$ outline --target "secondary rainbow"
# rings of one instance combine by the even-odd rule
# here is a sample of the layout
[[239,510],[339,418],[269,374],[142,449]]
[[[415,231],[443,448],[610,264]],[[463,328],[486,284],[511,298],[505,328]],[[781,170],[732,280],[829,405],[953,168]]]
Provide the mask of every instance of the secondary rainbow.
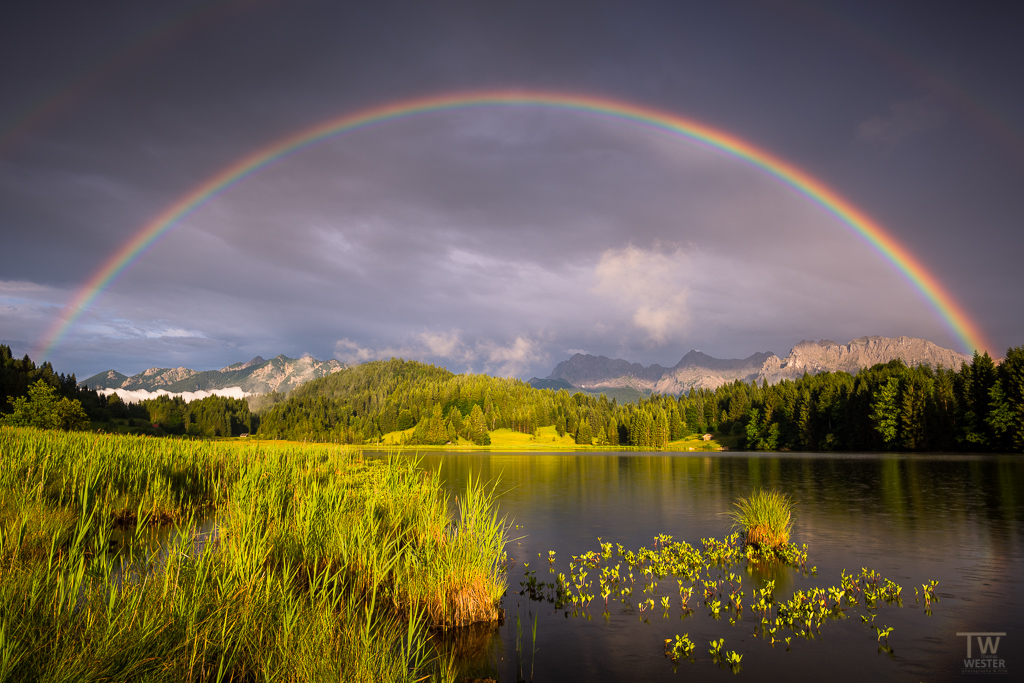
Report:
[[80,70],[77,75],[31,106],[4,129],[0,128],[0,155],[5,154],[10,147],[30,133],[55,118],[119,71],[139,64],[150,53],[179,40],[193,31],[206,26],[250,4],[250,0],[218,0],[210,4],[196,8],[187,8],[115,49],[107,56]]
[[411,116],[456,109],[494,107],[540,107],[565,110],[624,121],[702,143],[738,157],[770,173],[825,208],[896,267],[938,313],[967,352],[991,350],[981,331],[940,282],[902,245],[877,223],[825,184],[786,161],[730,133],[684,117],[635,104],[594,96],[532,91],[473,91],[405,100],[366,109],[336,117],[284,137],[236,161],[196,186],[141,228],[82,285],[42,341],[40,358],[47,357],[99,295],[162,237],[184,218],[215,196],[276,161],[338,134]]

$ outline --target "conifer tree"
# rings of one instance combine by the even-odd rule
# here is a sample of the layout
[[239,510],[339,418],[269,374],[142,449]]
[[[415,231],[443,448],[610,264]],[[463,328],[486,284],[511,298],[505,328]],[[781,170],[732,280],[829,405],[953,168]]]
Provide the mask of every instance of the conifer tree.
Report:
[[871,420],[874,424],[875,430],[880,434],[885,445],[889,447],[896,445],[899,425],[898,402],[900,381],[898,377],[892,375],[880,389],[872,404]]
[[582,418],[579,421],[577,431],[575,435],[575,443],[583,445],[592,445],[592,434],[590,424],[588,419]]

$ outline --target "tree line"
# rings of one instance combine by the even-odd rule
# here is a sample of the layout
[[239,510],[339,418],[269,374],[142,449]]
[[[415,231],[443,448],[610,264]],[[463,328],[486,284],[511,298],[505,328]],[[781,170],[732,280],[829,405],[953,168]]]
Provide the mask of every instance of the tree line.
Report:
[[126,421],[138,431],[202,437],[235,436],[255,430],[259,420],[250,410],[246,400],[214,396],[186,403],[179,397],[160,396],[137,403],[124,401],[116,394],[106,395],[79,385],[74,374],[57,374],[48,361],[37,366],[27,354],[22,358],[15,358],[9,346],[0,344],[0,423],[16,426],[29,426],[52,429],[80,430],[98,426],[109,426],[116,420]]
[[302,385],[288,397],[272,400],[260,419],[259,433],[262,437],[357,444],[379,442],[389,432],[406,430],[405,444],[446,444],[460,437],[481,445],[489,442],[487,432],[501,427],[532,434],[540,427],[554,426],[560,435],[570,434],[579,443],[657,449],[693,433],[735,434],[742,447],[755,450],[872,451],[1024,451],[1024,347],[1016,347],[998,367],[986,353],[955,369],[908,366],[899,359],[852,374],[841,372],[808,375],[773,385],[736,381],[713,390],[699,388],[677,397],[655,394],[636,403],[621,404],[602,396],[534,388],[519,380],[469,374],[459,376],[439,367],[398,359],[369,362]]
[[377,443],[389,432],[405,431],[404,444],[442,445],[462,438],[479,445],[489,444],[489,431],[504,428],[530,434],[542,427],[554,426],[560,436],[571,435],[578,444],[623,445],[659,449],[669,442],[718,424],[713,395],[701,391],[679,398],[655,395],[638,403],[619,404],[615,399],[564,390],[536,389],[521,380],[474,374],[456,375],[444,369],[414,361],[393,359],[366,363],[308,382],[261,414],[259,433],[261,437],[356,444]]
[[42,428],[69,429],[83,429],[88,427],[91,419],[101,417],[105,399],[94,392],[78,387],[75,375],[57,374],[48,361],[37,366],[27,354],[22,358],[15,358],[10,347],[0,343],[0,418],[4,423],[17,426],[34,426]]
[[490,432],[501,427],[529,434],[553,425],[560,436],[569,435],[578,443],[656,449],[692,434],[714,433],[734,436],[740,447],[752,450],[1024,452],[1024,347],[1011,348],[998,366],[988,354],[977,354],[958,369],[909,366],[898,360],[852,373],[840,372],[809,375],[775,384],[736,381],[714,389],[696,389],[679,396],[654,394],[635,403],[619,403],[604,396],[534,388],[520,380],[476,374],[456,375],[441,367],[399,359],[365,363],[301,385],[288,395],[270,394],[243,400],[216,396],[186,403],[179,397],[162,396],[135,404],[78,386],[74,375],[57,374],[47,362],[37,367],[28,356],[14,359],[8,346],[0,344],[0,417],[5,423],[77,430],[119,419],[144,425],[149,432],[209,437],[256,433],[265,438],[358,444],[379,443],[388,432],[403,431],[403,443],[441,445],[463,439],[482,446],[490,443]]
[[181,396],[172,396],[162,395],[141,402],[141,407],[145,410],[152,425],[165,433],[198,437],[228,437],[251,433],[258,424],[258,419],[250,410],[248,402],[243,398],[233,398],[213,395],[186,403]]
[[854,375],[846,373],[825,373],[758,389],[751,398],[742,426],[747,448],[760,450],[923,451],[1024,452],[1024,346],[1009,349],[1004,360],[997,366],[988,354],[977,355],[958,370],[918,366],[910,367],[898,360],[865,369]]

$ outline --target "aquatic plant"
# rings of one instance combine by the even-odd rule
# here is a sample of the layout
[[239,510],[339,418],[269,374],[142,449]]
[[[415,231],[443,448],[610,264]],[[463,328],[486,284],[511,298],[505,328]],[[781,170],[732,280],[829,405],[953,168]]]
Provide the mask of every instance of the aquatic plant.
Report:
[[773,550],[789,543],[792,526],[792,511],[794,504],[789,496],[776,490],[757,489],[746,498],[740,498],[734,505],[734,509],[729,513],[733,520],[733,528],[742,531],[745,545]]
[[[751,558],[741,547],[738,533],[724,539],[702,538],[702,550],[662,534],[654,539],[654,549],[643,547],[631,551],[616,543],[612,556],[622,559],[631,579],[635,571],[644,578],[642,598],[633,607],[643,621],[646,612],[656,607],[655,597],[659,598],[665,615],[671,598],[658,592],[657,578],[672,575],[677,583],[683,619],[702,603],[690,604],[694,596],[702,597],[710,619],[728,618],[728,624],[750,633],[750,621],[754,620],[753,634],[770,645],[783,641],[789,650],[794,636],[813,640],[826,622],[846,618],[851,609],[863,610],[861,617],[866,628],[876,630],[881,652],[892,652],[887,643],[893,627],[878,628],[873,624],[880,604],[902,606],[902,586],[871,569],[863,568],[856,574],[841,573],[839,585],[796,590],[789,599],[780,599],[774,579],[766,580],[762,587],[752,589],[749,596],[743,591],[743,577],[730,569],[736,564]],[[566,602],[583,606],[594,597],[589,593],[592,582],[587,580],[589,568],[598,568],[606,620],[612,600],[618,600],[628,609],[632,583],[623,579],[622,561],[612,567],[603,553],[588,551],[573,557],[568,578],[559,580],[567,593]],[[737,673],[741,670],[742,654],[723,650],[724,638],[710,640],[710,653],[713,660]],[[664,640],[665,655],[678,665],[680,659],[689,659],[694,647],[686,635]],[[786,563],[805,576],[815,573],[806,569],[806,545],[802,551],[786,544],[798,561]],[[924,598],[926,608],[938,599],[935,595],[936,581],[923,584],[917,595]],[[751,614],[743,616],[745,604]],[[599,540],[603,551],[608,546]]]
[[742,670],[740,664],[743,656],[733,651],[728,651],[724,656],[724,662],[729,665],[731,671],[735,674],[739,673]]
[[672,639],[665,639],[665,655],[670,658],[675,664],[681,659],[689,659],[695,648],[695,644],[689,638],[687,633],[680,637],[677,633],[674,643]]

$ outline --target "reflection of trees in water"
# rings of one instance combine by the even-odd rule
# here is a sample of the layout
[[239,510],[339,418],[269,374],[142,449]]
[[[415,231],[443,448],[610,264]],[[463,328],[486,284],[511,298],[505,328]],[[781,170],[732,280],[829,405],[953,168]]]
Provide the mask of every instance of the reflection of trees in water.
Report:
[[[747,562],[742,566],[745,573],[745,579],[749,579],[753,582],[747,586],[747,590],[763,589],[769,581],[774,581],[776,595],[788,595],[792,593],[795,587],[797,570],[779,561],[770,562]],[[752,597],[748,599],[753,601]]]
[[647,511],[665,511],[702,519],[708,528],[667,531],[693,538],[721,534],[726,522],[709,521],[756,488],[776,488],[792,496],[798,504],[794,514],[799,527],[825,534],[830,527],[906,536],[926,532],[972,534],[980,526],[1024,528],[1018,492],[1024,490],[1024,460],[1010,456],[909,456],[789,455],[767,456],[725,455],[562,454],[455,453],[427,455],[422,465],[441,469],[452,491],[463,485],[470,471],[486,480],[501,476],[500,490],[515,487],[514,495],[538,515],[552,509],[584,515],[591,509],[621,510],[628,515]]
[[[633,453],[532,454],[464,453],[426,453],[421,466],[439,471],[449,491],[461,491],[470,473],[489,481],[501,475],[499,509],[524,528],[513,530],[509,553],[518,560],[509,583],[515,586],[526,560],[534,570],[550,550],[558,551],[554,570],[567,572],[571,556],[599,548],[596,536],[635,551],[661,532],[702,549],[700,538],[724,536],[731,525],[726,513],[737,499],[760,487],[777,488],[797,500],[793,543],[809,545],[808,574],[778,565],[741,563],[728,569],[742,576],[745,609],[751,609],[752,593],[774,580],[777,598],[786,600],[798,589],[839,585],[841,572],[854,573],[866,565],[903,585],[904,613],[887,613],[876,622],[877,627],[894,626],[904,645],[899,656],[921,663],[934,656],[924,639],[943,637],[965,619],[980,623],[1017,623],[1005,610],[1017,602],[1007,590],[1018,574],[1024,535],[1024,460],[1018,457],[941,455],[914,456],[778,453],[762,455],[731,453],[678,455]],[[659,608],[652,609],[649,623],[666,631],[653,636],[648,624],[633,630],[628,624],[649,619],[634,608],[643,587],[635,587],[631,608],[611,609],[610,628],[595,628],[583,619],[566,619],[541,607],[538,662],[548,676],[554,671],[579,680],[628,679],[651,670],[617,664],[665,636],[697,631],[734,642],[727,614],[716,623],[702,604],[692,613],[680,614],[678,598],[672,598],[671,621],[661,620]],[[452,635],[463,643],[449,646],[471,663],[458,677],[515,679],[515,603],[505,598],[511,619],[498,636],[468,632]],[[834,624],[814,657],[843,662],[846,650],[859,644],[867,627],[857,618]],[[941,581],[942,603],[928,620],[914,606],[914,587],[932,578]],[[783,647],[757,661],[775,678],[791,669],[793,660]],[[530,618],[523,618],[523,666],[530,666]],[[665,578],[659,595],[674,593],[675,580]],[[599,596],[592,607],[598,623],[602,608]],[[868,634],[872,652],[876,634]]]
[[437,650],[441,662],[452,661],[457,663],[459,670],[458,680],[496,678],[496,664],[501,653],[502,645],[501,637],[497,637],[504,620],[496,622],[482,622],[456,628],[434,630],[430,636],[431,643]]

